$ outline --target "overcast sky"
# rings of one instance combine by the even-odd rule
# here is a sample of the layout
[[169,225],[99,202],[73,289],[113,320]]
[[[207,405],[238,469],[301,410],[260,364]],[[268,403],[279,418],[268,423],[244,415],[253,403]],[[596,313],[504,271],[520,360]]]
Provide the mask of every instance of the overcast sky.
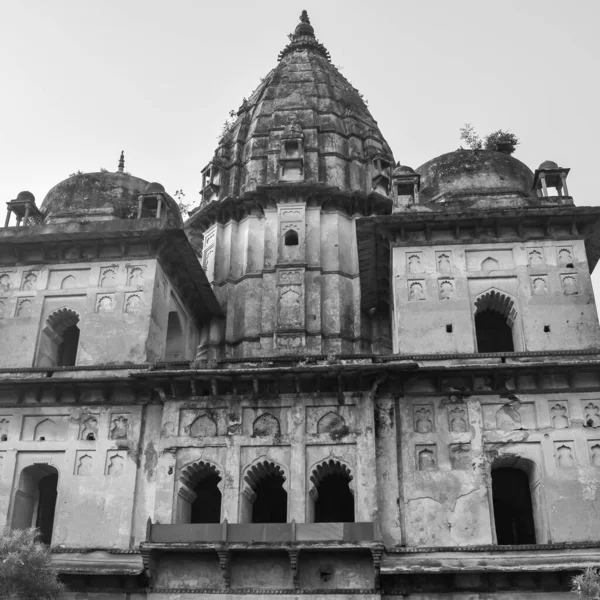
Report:
[[32,0],[4,3],[0,11],[0,71],[4,85],[0,97],[0,202],[9,201],[24,188],[34,193],[39,205],[50,187],[77,171],[116,170],[120,150],[125,150],[127,171],[144,179],[161,182],[171,194],[182,187],[188,201],[196,201],[201,180],[200,171],[213,154],[223,122],[276,64],[278,52],[285,46],[302,9],[307,9],[318,38],[330,50],[332,61],[364,95],[397,160],[415,168],[429,159],[460,146],[459,128],[470,121],[481,135],[502,127],[513,131],[522,141],[515,155],[533,169],[547,158],[572,169],[568,187],[578,205],[600,204],[595,192],[598,173],[596,140],[600,139],[598,68],[600,53],[599,0],[528,0],[493,2],[478,0],[392,1],[375,3],[353,0],[226,2],[131,0],[88,2],[77,0]]

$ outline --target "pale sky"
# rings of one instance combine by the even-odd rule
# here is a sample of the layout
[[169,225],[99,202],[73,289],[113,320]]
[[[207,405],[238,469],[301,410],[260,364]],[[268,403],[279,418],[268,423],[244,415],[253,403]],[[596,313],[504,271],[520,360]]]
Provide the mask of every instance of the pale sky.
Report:
[[0,72],[3,83],[0,99],[0,204],[12,199],[22,190],[32,191],[39,205],[50,188],[76,171],[116,170],[120,150],[125,150],[127,172],[164,185],[171,194],[182,187],[188,201],[196,201],[201,182],[200,171],[213,154],[223,122],[277,63],[277,57],[297,23],[301,10],[307,9],[318,39],[329,49],[333,62],[366,99],[397,160],[414,167],[460,146],[459,129],[470,121],[481,135],[500,128],[512,130],[522,141],[514,155],[533,169],[548,158],[570,169],[569,189],[578,205],[600,204],[595,192],[598,173],[596,140],[600,140],[598,67],[600,55],[600,1],[525,0],[496,2],[477,0],[394,1],[371,3],[356,0],[250,1],[204,2],[188,0],[106,0],[92,3],[79,0],[26,0],[3,3],[0,12]]

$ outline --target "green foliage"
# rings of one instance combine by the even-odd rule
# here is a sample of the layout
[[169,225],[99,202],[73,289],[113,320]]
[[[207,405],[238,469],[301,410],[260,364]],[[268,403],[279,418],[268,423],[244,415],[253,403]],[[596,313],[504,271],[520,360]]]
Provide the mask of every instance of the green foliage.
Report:
[[583,600],[600,600],[600,568],[596,567],[588,567],[580,574],[572,578],[572,591],[577,594],[577,596]]
[[481,150],[483,146],[483,142],[479,136],[476,132],[474,128],[470,123],[466,123],[464,127],[460,129],[460,137],[471,150]]
[[[497,151],[502,150],[510,154],[514,153],[516,147],[519,143],[519,140],[514,133],[500,129],[489,134],[485,138],[485,149]],[[504,148],[500,147],[504,145]]]
[[64,588],[57,580],[57,574],[51,563],[51,556],[48,547],[36,541],[37,529],[14,530],[5,528],[0,531],[0,597],[4,600],[57,600],[63,597]]
[[494,151],[501,151],[510,154],[514,153],[516,147],[519,143],[518,137],[514,134],[508,131],[500,129],[489,134],[482,140],[470,123],[466,123],[464,127],[460,129],[461,137],[470,150],[480,150],[482,149]]

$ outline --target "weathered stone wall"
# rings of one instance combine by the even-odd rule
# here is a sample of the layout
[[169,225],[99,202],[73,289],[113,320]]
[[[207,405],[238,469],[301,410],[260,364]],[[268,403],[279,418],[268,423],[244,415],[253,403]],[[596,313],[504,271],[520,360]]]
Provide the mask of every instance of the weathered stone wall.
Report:
[[0,352],[0,367],[51,366],[42,359],[41,336],[48,317],[55,312],[65,308],[74,311],[79,317],[80,336],[76,365],[112,364],[125,363],[136,364],[163,359],[170,299],[174,298],[185,318],[186,353],[189,358],[194,357],[198,330],[157,260],[139,260],[72,263],[68,265],[33,266],[0,269],[0,333],[3,342],[12,352]]
[[476,351],[474,315],[478,298],[492,291],[514,302],[513,342],[516,351],[538,351],[595,348],[600,344],[600,331],[591,282],[583,241],[574,239],[558,242],[543,240],[523,244],[507,243],[403,246],[393,248],[394,351],[401,354],[422,353],[455,353]]
[[594,516],[600,508],[600,498],[597,492],[600,469],[600,407],[597,394],[587,392],[560,394],[551,392],[552,381],[542,379],[548,387],[546,394],[519,392],[517,400],[509,400],[493,394],[473,395],[462,400],[456,396],[439,396],[423,382],[400,401],[398,422],[400,430],[398,447],[401,463],[401,512],[408,545],[435,546],[477,545],[495,543],[493,520],[490,471],[494,462],[506,457],[514,457],[513,466],[527,471],[532,498],[537,544],[597,540],[600,536],[600,526]]
[[244,522],[245,482],[244,477],[249,468],[264,461],[273,462],[281,468],[286,479],[284,486],[288,494],[288,522],[311,522],[312,500],[310,495],[312,471],[324,461],[339,462],[348,468],[353,478],[350,485],[355,499],[355,520],[373,522],[377,516],[377,497],[373,493],[375,486],[375,444],[373,410],[362,394],[346,394],[343,405],[334,397],[311,398],[298,395],[283,394],[275,399],[257,400],[249,397],[193,398],[186,400],[170,400],[165,403],[158,455],[156,503],[153,521],[166,524],[180,522],[178,491],[182,485],[180,480],[183,470],[203,460],[216,467],[222,479],[221,487],[222,497],[221,519],[231,523]]
[[141,409],[127,404],[101,407],[102,395],[93,398],[94,404],[82,407],[38,407],[32,406],[0,411],[0,423],[8,439],[0,443],[0,466],[2,493],[0,499],[0,520],[10,524],[15,507],[15,494],[23,469],[33,465],[49,465],[59,471],[58,490],[52,544],[70,547],[86,547],[129,548],[133,533],[132,524],[138,467],[142,462],[142,449],[140,445]]
[[[226,355],[233,357],[272,355],[281,352],[323,354],[338,352],[353,353],[369,347],[369,339],[363,339],[361,329],[360,294],[354,218],[336,210],[326,211],[317,206],[307,207],[301,196],[290,203],[282,202],[275,207],[265,209],[264,214],[253,213],[238,222],[231,220],[224,225],[215,225],[206,231],[203,264],[216,295],[226,314],[225,338],[227,345]],[[298,245],[288,246],[284,242],[284,234],[291,229],[298,233]],[[206,344],[216,341],[206,339]]]

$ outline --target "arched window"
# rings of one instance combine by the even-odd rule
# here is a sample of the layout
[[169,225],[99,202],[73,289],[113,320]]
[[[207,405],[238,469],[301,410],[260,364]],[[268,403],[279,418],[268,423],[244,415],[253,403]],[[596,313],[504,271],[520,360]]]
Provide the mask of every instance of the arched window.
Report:
[[50,545],[52,537],[57,495],[58,472],[55,468],[48,465],[37,464],[23,469],[19,480],[19,484],[14,496],[11,525],[12,529],[23,529],[31,527],[38,527],[40,541]]
[[36,366],[74,366],[76,362],[80,332],[78,325],[80,316],[74,311],[68,308],[62,308],[49,315],[40,336],[36,362]]
[[170,311],[168,315],[165,360],[178,360],[184,358],[184,334],[180,317],[177,311]]
[[297,246],[299,243],[299,238],[298,234],[295,230],[291,229],[290,229],[285,233],[284,238],[284,245],[289,246]]
[[265,523],[287,523],[287,512],[288,494],[284,487],[286,478],[281,467],[274,463],[265,460],[253,466],[247,470],[244,479],[247,485],[243,493],[242,522]]
[[475,326],[477,345],[477,351],[482,353],[489,352],[515,352],[515,326],[516,312],[512,298],[495,290],[491,290],[477,298],[475,302],[476,309],[475,314]]
[[310,494],[313,504],[312,508],[314,512],[312,520],[317,523],[322,522],[355,522],[355,507],[354,496],[350,484],[353,478],[348,467],[339,461],[331,459],[318,465],[311,474],[310,478],[313,484]]
[[182,473],[181,478],[182,486],[179,493],[179,516],[178,521],[184,523],[219,523],[221,519],[221,508],[222,494],[218,484],[222,481],[219,470],[212,464],[201,461],[188,466]]

